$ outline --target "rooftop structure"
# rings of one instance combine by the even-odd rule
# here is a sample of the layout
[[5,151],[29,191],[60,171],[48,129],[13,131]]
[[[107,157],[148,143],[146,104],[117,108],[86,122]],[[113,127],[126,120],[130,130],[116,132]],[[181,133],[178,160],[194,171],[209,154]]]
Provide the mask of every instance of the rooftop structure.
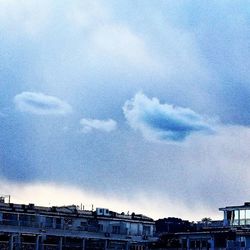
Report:
[[250,202],[245,202],[244,205],[238,206],[229,206],[222,208],[219,209],[219,210],[224,212],[224,221],[223,219],[224,226],[243,226],[250,227]]
[[206,225],[193,232],[180,232],[175,235],[175,238],[178,238],[182,249],[184,248],[188,250],[195,249],[209,249],[213,250],[220,249],[239,249],[241,250],[250,249],[250,202],[245,202],[244,205],[236,206],[229,206],[222,208],[218,209],[224,213],[224,217],[222,223],[219,221],[209,221],[203,224]]

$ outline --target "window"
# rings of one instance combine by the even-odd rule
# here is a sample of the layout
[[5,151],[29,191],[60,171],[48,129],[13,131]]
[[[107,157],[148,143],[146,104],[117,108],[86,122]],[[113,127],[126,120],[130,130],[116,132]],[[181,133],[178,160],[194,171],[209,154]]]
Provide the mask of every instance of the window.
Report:
[[232,221],[232,225],[239,225],[239,210],[234,210],[233,213]]
[[143,235],[150,235],[150,226],[146,225],[143,225]]
[[20,225],[23,226],[35,226],[35,222],[36,218],[34,215],[22,214],[21,213],[19,217],[20,223]]
[[7,213],[3,213],[3,217],[2,215],[3,220],[3,224],[6,225],[17,225],[18,223],[18,221],[17,214]]
[[250,225],[250,210],[246,210],[246,225]]
[[99,224],[99,231],[102,232],[103,232],[103,225],[101,224]]
[[120,226],[112,226],[112,233],[116,234],[120,234]]
[[61,229],[62,224],[61,223],[61,218],[56,218],[56,229]]
[[87,226],[87,222],[85,221],[81,221],[81,223],[80,223],[82,227]]
[[53,218],[51,217],[46,217],[45,222],[45,227],[49,227],[47,228],[53,227]]
[[240,210],[240,225],[245,225],[246,223],[246,210]]

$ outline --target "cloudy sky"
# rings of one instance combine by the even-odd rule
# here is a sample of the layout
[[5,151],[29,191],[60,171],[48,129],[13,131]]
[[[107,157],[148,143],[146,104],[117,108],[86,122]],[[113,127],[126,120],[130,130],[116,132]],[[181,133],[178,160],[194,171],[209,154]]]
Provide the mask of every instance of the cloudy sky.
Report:
[[250,1],[156,0],[107,0],[103,1],[81,0],[68,1],[36,0],[0,0],[0,185],[2,194],[11,194],[15,202],[33,202],[48,205],[82,203],[88,206],[108,207],[119,212],[133,211],[157,218],[173,216],[197,220],[207,216],[221,218],[217,208],[229,205],[240,204],[249,199],[250,181],[250,47]]

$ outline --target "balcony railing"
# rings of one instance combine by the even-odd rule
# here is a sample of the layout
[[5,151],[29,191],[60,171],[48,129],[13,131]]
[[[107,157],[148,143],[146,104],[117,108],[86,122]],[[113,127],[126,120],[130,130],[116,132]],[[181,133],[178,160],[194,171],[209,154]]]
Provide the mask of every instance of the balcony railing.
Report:
[[77,231],[82,231],[97,232],[101,232],[98,226],[96,227],[92,225],[82,226],[73,227],[71,224],[63,223],[65,224],[47,223],[22,220],[10,220],[4,219],[0,221],[0,225],[24,227],[29,227],[41,229],[57,229]]
[[[119,233],[115,234],[111,232],[109,233],[105,232],[101,229],[99,224],[95,225],[91,225],[77,226],[65,223],[59,224],[53,223],[49,223],[33,221],[22,220],[10,220],[6,219],[0,220],[0,225],[4,226],[4,229],[8,229],[12,231],[20,231],[24,230],[35,233],[39,232],[40,233],[45,232],[43,233],[49,232],[57,234],[78,235],[84,234],[91,235],[95,235],[99,237],[110,238],[114,238],[125,239],[127,240],[131,238],[135,238],[138,240],[142,240],[143,235],[139,234],[131,234],[127,231],[121,230]],[[149,237],[153,237],[153,235],[148,235]],[[143,240],[147,240],[145,237]]]

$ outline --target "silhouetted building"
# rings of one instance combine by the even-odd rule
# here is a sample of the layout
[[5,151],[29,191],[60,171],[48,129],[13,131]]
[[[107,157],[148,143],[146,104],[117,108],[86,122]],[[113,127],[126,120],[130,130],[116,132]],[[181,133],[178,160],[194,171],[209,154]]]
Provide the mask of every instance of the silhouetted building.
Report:
[[159,219],[155,221],[156,231],[157,234],[166,233],[171,233],[182,232],[191,231],[195,230],[195,225],[189,221],[180,219],[181,218],[167,217],[169,218]]

